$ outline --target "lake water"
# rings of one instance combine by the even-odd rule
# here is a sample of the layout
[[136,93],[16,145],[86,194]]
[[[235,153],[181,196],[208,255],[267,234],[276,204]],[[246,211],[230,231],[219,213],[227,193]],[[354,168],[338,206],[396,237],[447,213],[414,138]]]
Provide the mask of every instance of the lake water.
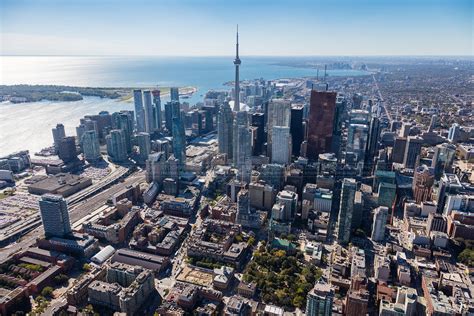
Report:
[[[202,100],[202,96],[210,89],[220,90],[229,89],[223,83],[234,79],[233,57],[94,57],[0,56],[0,85],[25,84],[45,84],[98,87],[148,87],[171,86],[195,86],[199,91],[186,101],[193,104]],[[33,152],[52,144],[51,128],[60,122],[64,124],[68,135],[75,135],[75,130],[80,118],[87,114],[95,114],[103,110],[112,112],[133,107],[131,103],[97,98],[87,98],[76,102],[54,102],[46,101],[22,104],[0,103],[0,156],[19,150],[28,149]],[[290,61],[297,61],[302,58],[258,57],[247,57],[243,56],[240,71],[242,80],[261,78],[269,79],[316,76],[316,69],[275,65]],[[334,70],[328,72],[329,76],[354,76],[367,74],[356,70]]]

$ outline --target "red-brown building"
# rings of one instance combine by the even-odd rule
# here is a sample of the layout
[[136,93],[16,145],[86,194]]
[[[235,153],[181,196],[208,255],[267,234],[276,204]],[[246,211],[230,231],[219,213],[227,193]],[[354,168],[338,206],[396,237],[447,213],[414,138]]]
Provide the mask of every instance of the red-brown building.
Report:
[[327,92],[325,91],[321,92],[313,90],[312,89],[310,99],[310,106],[307,133],[307,143],[306,156],[311,160],[316,160],[319,154],[324,153],[331,152],[335,116],[336,104],[336,100],[337,92]]

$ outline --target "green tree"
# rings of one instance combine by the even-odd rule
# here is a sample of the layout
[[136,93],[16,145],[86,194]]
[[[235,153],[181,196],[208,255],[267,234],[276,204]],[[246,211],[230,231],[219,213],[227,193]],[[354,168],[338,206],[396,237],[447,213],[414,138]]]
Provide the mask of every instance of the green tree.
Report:
[[41,291],[41,295],[44,297],[48,298],[52,298],[54,289],[51,287],[48,286],[42,289],[44,290]]

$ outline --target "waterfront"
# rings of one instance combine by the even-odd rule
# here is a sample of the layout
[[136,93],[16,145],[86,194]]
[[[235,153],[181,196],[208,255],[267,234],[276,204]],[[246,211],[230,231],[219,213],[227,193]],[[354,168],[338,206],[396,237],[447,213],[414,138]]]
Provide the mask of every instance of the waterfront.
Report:
[[102,111],[114,112],[126,109],[133,109],[133,103],[109,99],[103,99],[96,97],[85,97],[84,100],[71,102],[58,102],[46,101],[14,104],[9,102],[0,102],[0,156],[5,155],[20,150],[28,149],[32,154],[47,146],[51,146],[53,141],[52,138],[51,129],[58,123],[63,123],[65,127],[67,135],[76,135],[75,127],[79,125],[79,119],[85,115],[90,114],[96,114]]
[[[0,84],[10,85],[17,84],[47,84],[98,87],[137,87],[170,86],[193,86],[199,90],[189,98],[182,100],[194,104],[202,100],[203,95],[210,89],[230,89],[224,83],[232,80],[234,68],[230,57],[94,57],[0,56],[1,71]],[[79,123],[80,118],[88,114],[96,114],[101,111],[113,112],[125,109],[133,109],[132,103],[114,100],[87,97],[83,100],[74,102],[57,102],[45,101],[22,104],[0,103],[0,156],[19,150],[28,149],[33,153],[52,144],[51,128],[58,123],[64,123],[67,135],[75,135],[75,128]],[[241,80],[260,78],[271,79],[316,76],[316,69],[276,65],[276,64],[305,58],[273,57],[246,57],[241,69]],[[356,76],[366,74],[366,72],[355,70],[331,70],[327,72],[331,76]]]

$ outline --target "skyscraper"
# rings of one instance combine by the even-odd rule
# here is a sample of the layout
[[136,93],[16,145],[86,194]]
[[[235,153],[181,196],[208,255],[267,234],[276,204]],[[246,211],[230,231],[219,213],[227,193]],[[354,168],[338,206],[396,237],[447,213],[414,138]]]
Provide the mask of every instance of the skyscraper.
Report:
[[143,92],[144,103],[145,123],[145,132],[150,133],[152,133],[155,129],[155,122],[154,109],[152,101],[151,91],[147,90]]
[[153,109],[154,115],[154,119],[155,123],[154,123],[156,130],[160,131],[162,128],[162,118],[161,103],[160,90],[154,90],[152,91],[153,97],[153,102],[154,106]]
[[251,173],[251,132],[248,125],[248,113],[244,111],[237,112],[234,120],[233,143],[233,161],[234,165],[239,171],[239,179],[244,181],[249,182]]
[[303,119],[303,105],[292,105],[291,110],[290,130],[292,141],[292,155],[296,156],[300,156],[300,150],[301,144],[304,140]]
[[175,87],[171,87],[170,90],[170,98],[171,102],[179,102],[179,88]]
[[100,151],[100,146],[98,137],[96,131],[92,130],[90,131],[86,131],[82,136],[82,145],[83,149],[84,157],[87,161],[96,161],[100,159],[101,158]]
[[96,132],[98,136],[99,131],[98,126],[96,121],[89,119],[84,118],[80,120],[80,124],[76,129],[76,134],[80,145],[82,146],[82,138],[83,134],[87,131],[92,131],[90,130],[96,131]]
[[115,123],[116,129],[119,129],[123,131],[127,153],[131,153],[132,149],[132,143],[133,121],[133,112],[124,110],[117,113],[114,113]]
[[[165,125],[166,129],[170,132],[172,132],[172,116],[173,118],[172,110],[173,104],[172,102],[168,102],[166,103],[165,104]],[[175,100],[174,102],[176,102]]]
[[356,183],[355,179],[349,178],[345,178],[342,184],[338,222],[337,241],[342,244],[346,244],[350,241],[351,231],[352,219],[354,208],[354,203],[356,188]]
[[107,152],[110,158],[115,162],[124,162],[127,158],[127,153],[125,139],[123,131],[119,129],[111,130],[110,134],[106,136]]
[[252,116],[252,120],[251,125],[256,128],[253,148],[254,150],[253,155],[257,156],[258,155],[262,154],[263,150],[263,146],[265,142],[265,118],[263,113],[253,113]]
[[365,157],[366,157],[366,165],[371,169],[374,159],[378,149],[378,143],[380,136],[380,121],[376,116],[372,117],[370,122],[368,138]]
[[40,210],[41,217],[46,238],[47,237],[64,237],[72,233],[69,217],[67,204],[66,200],[62,197],[57,195],[48,194],[44,194],[39,202]]
[[334,123],[336,99],[337,93],[324,91],[320,92],[313,90],[312,89],[310,99],[310,105],[308,125],[307,148],[307,157],[311,160],[316,160],[319,154],[329,152],[331,152]]
[[285,164],[289,164],[291,156],[291,152],[292,144],[290,133],[290,128],[285,126],[274,126],[272,129],[272,152],[271,159],[272,163]]
[[185,131],[183,115],[180,109],[180,103],[174,100],[171,104],[172,120],[172,125],[173,147],[173,152],[175,157],[179,162],[181,170],[184,165],[186,157],[186,148]]
[[368,133],[368,129],[367,125],[363,124],[350,124],[348,130],[348,136],[346,148],[346,151],[354,153],[356,156],[357,161],[364,161],[366,147],[367,143]]
[[62,139],[66,136],[65,133],[65,129],[63,124],[59,123],[60,124],[57,124],[55,128],[52,129],[53,138],[54,146],[56,153],[59,151],[59,144]]
[[456,146],[448,143],[444,143],[436,146],[432,160],[432,164],[431,167],[433,167],[435,171],[435,176],[438,181],[444,172],[451,173],[456,151]]
[[405,168],[408,168],[413,169],[415,166],[417,159],[420,155],[423,142],[423,140],[421,137],[413,136],[408,136],[407,141],[404,159],[403,163]]
[[373,222],[371,238],[372,240],[377,242],[379,241],[383,241],[385,237],[385,232],[388,215],[388,208],[384,206],[380,206],[375,209],[373,217]]
[[145,130],[145,113],[143,105],[143,100],[142,91],[138,89],[137,89],[133,91],[134,97],[134,105],[136,118],[137,130],[139,132],[144,132]]
[[273,99],[269,102],[268,109],[267,132],[267,148],[268,156],[271,156],[272,152],[272,148],[273,140],[272,138],[273,134],[272,130],[274,126],[288,127],[290,126],[291,106],[289,100],[279,99]]
[[395,163],[403,163],[403,159],[404,159],[407,141],[407,139],[405,138],[400,137],[396,137],[394,143],[392,151],[392,161]]
[[234,61],[235,69],[235,76],[234,97],[234,106],[233,111],[236,112],[240,111],[240,85],[239,72],[239,68],[241,64],[241,61],[239,57],[239,40],[238,31],[238,27],[237,25],[236,42],[236,56]]
[[59,158],[65,162],[72,162],[77,160],[77,158],[76,140],[74,136],[67,136],[69,137],[64,137],[60,140],[59,144],[58,153]]
[[229,101],[225,101],[223,105],[220,108],[218,114],[217,130],[218,138],[218,147],[219,153],[226,154],[228,159],[232,159],[233,147],[233,116],[232,111],[228,102]]
[[151,146],[150,135],[149,133],[141,132],[143,133],[138,133],[136,136],[137,143],[139,148],[139,160],[143,162],[147,160],[149,155],[151,151]]

